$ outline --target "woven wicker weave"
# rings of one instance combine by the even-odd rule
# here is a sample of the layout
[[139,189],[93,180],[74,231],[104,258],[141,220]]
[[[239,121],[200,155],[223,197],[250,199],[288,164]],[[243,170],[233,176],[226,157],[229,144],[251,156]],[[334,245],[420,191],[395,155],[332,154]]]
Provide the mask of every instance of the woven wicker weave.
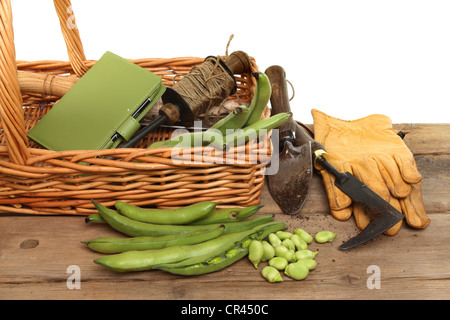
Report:
[[[95,212],[90,200],[94,199],[106,205],[112,205],[117,199],[140,205],[153,205],[161,207],[174,207],[206,200],[220,201],[222,206],[247,206],[259,203],[259,198],[264,181],[265,161],[254,161],[255,156],[270,156],[270,139],[266,138],[235,149],[232,163],[221,164],[222,157],[215,156],[206,148],[193,148],[185,159],[203,156],[202,163],[187,161],[180,163],[171,159],[171,148],[146,149],[153,142],[169,138],[171,133],[165,129],[159,129],[136,148],[93,151],[88,150],[56,152],[43,149],[27,138],[26,134],[55,103],[59,97],[42,94],[21,92],[18,79],[18,70],[47,75],[61,75],[78,80],[96,61],[86,60],[78,29],[68,27],[68,23],[70,0],[54,0],[68,52],[69,62],[59,61],[16,61],[12,25],[12,15],[10,1],[1,1],[0,10],[1,25],[0,68],[0,113],[0,213],[83,215]],[[161,76],[166,86],[171,86],[189,72],[192,67],[203,62],[203,58],[186,57],[165,59],[150,58],[131,61]],[[252,101],[255,79],[249,73],[237,75],[238,88],[236,96],[228,98],[247,102]],[[253,72],[258,71],[255,61],[251,58]],[[115,160],[106,159],[101,156],[113,156]],[[69,12],[73,20],[73,12]]]

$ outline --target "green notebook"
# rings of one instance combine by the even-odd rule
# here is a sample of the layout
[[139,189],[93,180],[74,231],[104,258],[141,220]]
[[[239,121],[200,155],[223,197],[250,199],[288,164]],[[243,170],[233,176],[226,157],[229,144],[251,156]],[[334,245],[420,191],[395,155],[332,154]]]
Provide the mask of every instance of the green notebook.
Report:
[[140,127],[139,122],[164,93],[166,88],[162,83],[161,77],[137,65],[110,52],[106,52],[90,69],[52,108],[28,133],[28,137],[47,149],[56,151],[71,150],[97,150],[117,147],[121,141],[130,139]]

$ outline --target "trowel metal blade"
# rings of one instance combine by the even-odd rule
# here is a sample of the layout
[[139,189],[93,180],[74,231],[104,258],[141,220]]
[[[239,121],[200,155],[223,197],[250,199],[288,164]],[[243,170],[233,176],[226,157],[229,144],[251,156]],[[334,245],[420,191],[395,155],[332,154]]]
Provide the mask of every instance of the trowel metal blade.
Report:
[[302,208],[309,190],[313,173],[311,149],[311,144],[310,142],[295,148],[290,141],[286,141],[282,150],[279,155],[279,167],[277,173],[268,176],[268,187],[273,199],[284,213],[292,215],[297,214]]

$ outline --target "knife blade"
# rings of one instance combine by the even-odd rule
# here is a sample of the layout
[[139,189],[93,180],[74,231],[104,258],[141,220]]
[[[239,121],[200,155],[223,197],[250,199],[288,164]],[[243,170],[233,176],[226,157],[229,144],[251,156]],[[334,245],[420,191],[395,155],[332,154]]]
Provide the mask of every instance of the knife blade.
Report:
[[364,243],[372,239],[391,228],[403,219],[404,215],[373,191],[366,185],[350,173],[348,172],[343,173],[339,171],[326,160],[323,156],[324,152],[315,152],[315,165],[318,165],[326,170],[335,177],[335,185],[355,202],[365,209],[365,210],[372,219],[367,227],[363,231],[340,246],[339,248],[344,250],[352,248]]

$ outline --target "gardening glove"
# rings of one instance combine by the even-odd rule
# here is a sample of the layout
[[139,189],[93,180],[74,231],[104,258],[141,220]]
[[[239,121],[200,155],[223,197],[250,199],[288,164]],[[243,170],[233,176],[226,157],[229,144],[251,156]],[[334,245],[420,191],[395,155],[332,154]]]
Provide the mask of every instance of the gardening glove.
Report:
[[[413,155],[401,138],[392,128],[392,123],[389,117],[382,115],[373,115],[353,121],[347,121],[332,117],[313,108],[312,113],[314,121],[314,135],[316,140],[324,145],[327,154],[326,159],[341,172],[350,172],[386,201],[399,211],[403,213],[409,226],[416,228],[423,228],[429,225],[430,221],[427,216],[423,202],[420,182],[422,177],[417,168]],[[334,185],[334,177],[325,170],[320,171],[329,201],[331,213],[338,220],[345,221],[353,214],[359,229],[363,230],[369,223],[371,218],[361,206],[352,203],[350,198]],[[390,235],[397,234],[401,226],[401,221],[384,233]]]

